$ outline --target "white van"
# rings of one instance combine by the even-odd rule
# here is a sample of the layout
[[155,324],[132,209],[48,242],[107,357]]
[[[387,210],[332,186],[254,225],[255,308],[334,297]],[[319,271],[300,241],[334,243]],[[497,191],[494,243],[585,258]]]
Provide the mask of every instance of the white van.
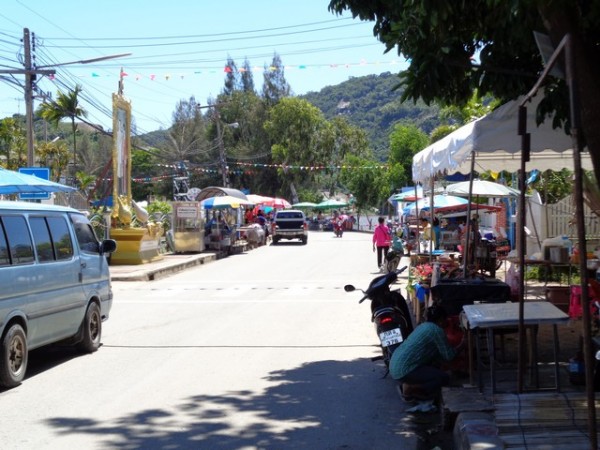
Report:
[[53,206],[35,203],[0,201],[0,386],[11,387],[21,384],[27,368],[29,350],[49,344],[63,341],[78,346],[83,352],[95,352],[100,345],[102,321],[107,319],[112,303],[112,292],[106,255],[116,250],[116,242],[110,239],[99,242],[90,223],[84,214],[72,208]]

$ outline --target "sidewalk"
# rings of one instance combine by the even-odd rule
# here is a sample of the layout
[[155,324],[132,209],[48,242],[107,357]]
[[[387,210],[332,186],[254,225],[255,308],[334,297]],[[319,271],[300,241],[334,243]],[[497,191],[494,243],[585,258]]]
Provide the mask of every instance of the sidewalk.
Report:
[[[569,359],[578,351],[581,332],[581,320],[570,320],[568,325],[558,327],[559,336],[560,392],[548,388],[553,379],[553,365],[548,363],[554,360],[552,325],[540,325],[538,331],[538,358],[542,363],[538,371],[546,389],[536,390],[529,386],[523,394],[516,394],[518,334],[509,334],[504,338],[498,338],[500,364],[497,368],[498,393],[492,394],[489,388],[489,374],[487,366],[483,371],[484,391],[480,393],[478,388],[469,384],[469,378],[459,374],[453,376],[451,386],[443,388],[438,428],[422,437],[431,447],[437,446],[442,449],[451,448],[465,450],[506,448],[507,442],[527,443],[533,447],[536,442],[554,448],[563,448],[566,430],[576,424],[578,429],[586,431],[586,416],[584,386],[573,385],[570,381],[568,369]],[[542,283],[529,280],[527,284],[527,301],[543,301],[546,297],[545,292],[549,287]],[[404,272],[399,278],[397,286],[405,296],[409,273]],[[576,445],[585,445],[585,435],[581,432],[576,436],[568,435],[574,449]],[[549,420],[553,420],[553,429],[539,435],[539,423]],[[521,422],[516,432],[513,426],[517,417]],[[504,279],[504,270],[499,270],[496,277]],[[517,402],[522,402],[524,413],[516,407]],[[408,265],[408,260],[404,257],[399,266]],[[531,424],[537,420],[537,425]],[[555,440],[557,445],[552,447]]]
[[216,261],[219,257],[218,252],[212,252],[208,252],[189,254],[165,254],[161,260],[144,264],[134,265],[110,265],[111,281],[150,281],[165,277],[184,270],[188,268]]

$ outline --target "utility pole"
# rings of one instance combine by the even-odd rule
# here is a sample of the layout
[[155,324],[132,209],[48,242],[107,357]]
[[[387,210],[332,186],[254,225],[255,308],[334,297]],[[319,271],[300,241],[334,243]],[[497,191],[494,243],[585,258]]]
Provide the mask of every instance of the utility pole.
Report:
[[55,70],[37,70],[33,68],[31,50],[31,36],[28,28],[24,28],[23,42],[24,46],[24,70],[16,69],[0,70],[0,74],[25,74],[25,88],[24,92],[26,112],[27,151],[27,162],[29,167],[33,167],[35,163],[34,158],[34,138],[33,115],[33,90],[34,82],[38,74],[43,75],[51,75],[55,74]]
[[28,166],[31,167],[35,164],[34,157],[34,138],[33,115],[33,82],[35,78],[31,71],[32,67],[31,58],[31,42],[29,29],[25,27],[23,39],[25,62],[25,102],[26,112],[27,144],[27,156]]
[[[75,61],[39,67],[35,68],[33,63],[32,50],[31,46],[32,40],[32,36],[28,28],[24,28],[23,40],[24,50],[24,69],[4,69],[0,70],[0,74],[25,75],[25,83],[24,92],[26,111],[27,152],[27,163],[29,167],[33,167],[35,163],[34,158],[34,139],[33,114],[34,110],[33,103],[33,99],[34,83],[38,75],[55,75],[56,70],[47,68],[73,64],[84,64],[127,56],[131,55],[131,53],[122,54],[107,56],[85,60]],[[35,39],[33,39],[34,50],[35,52]]]
[[23,40],[24,46],[24,69],[6,69],[0,70],[0,74],[25,75],[25,91],[26,121],[27,143],[27,162],[29,167],[34,167],[34,144],[33,121],[33,86],[37,75],[51,75],[55,74],[55,70],[42,70],[34,69],[32,64],[31,45],[31,39],[29,29],[25,27]]
[[215,105],[216,117],[215,123],[216,124],[219,148],[220,161],[222,176],[223,187],[229,187],[229,184],[227,174],[227,165],[226,160],[224,143],[223,136],[221,129],[219,112]]

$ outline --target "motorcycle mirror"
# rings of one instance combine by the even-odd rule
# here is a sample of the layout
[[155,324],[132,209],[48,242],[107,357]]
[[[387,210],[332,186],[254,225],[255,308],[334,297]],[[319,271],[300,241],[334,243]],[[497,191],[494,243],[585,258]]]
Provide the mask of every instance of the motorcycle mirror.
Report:
[[356,290],[356,288],[352,285],[349,284],[344,286],[344,290],[347,292],[352,292]]

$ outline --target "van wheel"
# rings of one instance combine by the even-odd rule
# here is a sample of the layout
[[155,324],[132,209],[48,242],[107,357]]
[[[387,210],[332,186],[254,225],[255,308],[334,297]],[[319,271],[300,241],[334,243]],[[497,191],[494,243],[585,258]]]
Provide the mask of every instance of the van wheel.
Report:
[[0,385],[8,387],[14,387],[19,385],[24,378],[28,362],[27,338],[23,329],[19,324],[13,324],[8,329],[3,338],[0,349]]
[[78,348],[83,351],[89,353],[95,352],[99,348],[101,339],[102,323],[100,309],[96,302],[92,302],[88,307],[82,325],[82,341],[78,344]]

